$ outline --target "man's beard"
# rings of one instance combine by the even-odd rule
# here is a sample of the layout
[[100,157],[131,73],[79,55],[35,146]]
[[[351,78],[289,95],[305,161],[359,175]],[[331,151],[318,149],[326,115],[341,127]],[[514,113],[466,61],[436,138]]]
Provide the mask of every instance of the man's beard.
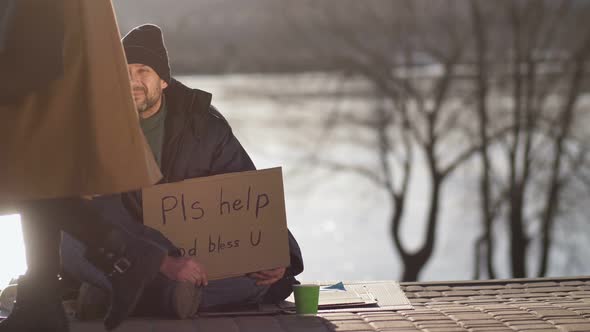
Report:
[[138,112],[140,114],[145,112],[149,110],[158,103],[159,100],[161,96],[160,91],[155,91],[157,92],[153,95],[149,94],[147,89],[145,88],[139,88],[135,90],[141,90],[145,95],[145,100],[142,104],[136,103],[136,108]]
[[139,105],[137,105],[137,109],[138,113],[143,113],[149,110],[154,106],[157,104],[158,98],[146,98],[145,102]]

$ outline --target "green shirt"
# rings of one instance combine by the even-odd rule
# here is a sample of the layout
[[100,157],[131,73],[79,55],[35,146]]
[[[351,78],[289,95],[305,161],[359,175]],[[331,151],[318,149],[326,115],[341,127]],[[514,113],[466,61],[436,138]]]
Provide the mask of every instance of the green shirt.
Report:
[[146,119],[140,119],[140,125],[151,149],[155,159],[157,163],[161,169],[161,162],[163,143],[164,139],[165,125],[165,121],[167,110],[165,99],[163,99],[162,104],[160,108],[157,113],[150,117]]

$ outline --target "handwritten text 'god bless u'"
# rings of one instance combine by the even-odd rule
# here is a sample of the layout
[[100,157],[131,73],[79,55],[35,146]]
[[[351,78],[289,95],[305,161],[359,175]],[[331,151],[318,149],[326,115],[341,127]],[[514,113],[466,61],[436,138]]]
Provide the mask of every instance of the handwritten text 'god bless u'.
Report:
[[[228,241],[226,240],[222,240],[222,235],[218,235],[217,238],[213,237],[210,234],[208,237],[207,254],[221,253],[227,249],[238,248],[241,246],[241,240],[237,239]],[[188,247],[178,247],[179,254],[182,256],[198,256],[199,249],[197,244],[199,239],[195,238],[192,244]],[[258,230],[258,234],[256,236],[255,232],[250,232],[250,236],[249,247],[256,247],[261,244],[262,236],[262,232]]]

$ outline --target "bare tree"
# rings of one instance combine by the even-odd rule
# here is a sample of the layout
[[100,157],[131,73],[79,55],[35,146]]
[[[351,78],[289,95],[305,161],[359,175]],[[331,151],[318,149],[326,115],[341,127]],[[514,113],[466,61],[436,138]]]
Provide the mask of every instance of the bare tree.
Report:
[[[451,14],[458,10],[454,1],[446,1],[437,5],[407,1],[397,1],[387,6],[367,6],[367,2],[354,13],[365,22],[372,22],[376,33],[372,39],[361,36],[351,28],[350,22],[340,22],[336,13],[324,11],[318,21],[314,36],[308,36],[317,53],[330,59],[341,72],[364,78],[373,88],[376,100],[381,100],[368,112],[355,112],[351,114],[338,114],[329,121],[363,128],[375,134],[375,144],[364,147],[372,149],[377,156],[378,163],[374,166],[357,165],[353,163],[323,159],[317,156],[313,158],[321,166],[340,171],[352,171],[370,179],[387,194],[390,204],[390,230],[394,245],[405,266],[401,280],[416,280],[434,250],[444,184],[451,174],[481,147],[477,144],[462,144],[461,149],[449,153],[448,146],[461,140],[462,110],[452,106],[463,79],[458,71],[463,63],[467,45],[462,20]],[[416,154],[425,160],[430,185],[424,238],[420,247],[414,251],[407,249],[401,235],[401,227],[404,221],[408,193]],[[318,31],[322,32],[321,40],[331,40],[327,45],[313,41],[320,35]],[[486,136],[490,140],[499,133],[490,131]],[[442,26],[446,27],[444,33],[432,34]],[[385,15],[383,9],[391,11]]]
[[[297,31],[307,39],[310,51],[344,78],[360,77],[370,84],[374,102],[367,110],[336,110],[326,120],[326,128],[343,128],[373,136],[370,140],[353,137],[345,142],[375,153],[376,164],[360,164],[345,158],[329,158],[318,152],[311,159],[318,165],[337,171],[349,171],[366,177],[386,193],[391,211],[389,219],[393,243],[404,264],[401,280],[416,280],[434,250],[444,187],[450,175],[472,157],[477,155],[482,232],[475,244],[474,278],[496,278],[494,224],[504,221],[509,229],[510,265],[512,277],[526,277],[531,240],[539,241],[541,245],[536,276],[546,275],[548,269],[553,230],[569,187],[579,179],[588,179],[588,150],[584,134],[572,128],[583,109],[577,105],[583,91],[586,60],[588,56],[588,31],[583,31],[582,37],[573,37],[573,18],[587,17],[588,7],[568,1],[502,0],[494,2],[476,0],[439,2],[400,0],[394,2],[366,1],[354,8],[354,19],[331,6],[332,2],[309,2],[315,21],[312,29],[302,29],[292,16],[290,21]],[[407,198],[419,160],[426,164],[429,186],[424,235],[420,246],[414,251],[407,248],[400,229],[407,220]],[[531,229],[538,224],[538,233]]]
[[[501,204],[505,204],[507,212],[506,220],[510,231],[510,248],[512,277],[527,277],[527,258],[531,239],[540,238],[541,243],[538,276],[543,276],[547,273],[549,253],[552,239],[552,227],[558,217],[559,208],[562,203],[561,193],[568,180],[579,172],[584,162],[584,148],[573,151],[566,150],[566,144],[574,139],[571,128],[577,113],[583,111],[575,106],[580,97],[587,56],[587,31],[582,32],[583,38],[572,38],[575,14],[581,8],[575,8],[571,1],[540,2],[536,1],[500,1],[492,5],[483,1],[471,1],[476,61],[476,97],[481,133],[494,124],[490,123],[490,114],[503,115],[512,129],[506,134],[502,147],[506,158],[497,158],[496,167],[508,169],[508,173],[495,172],[497,181],[504,184],[505,197],[494,198],[491,192],[490,174],[494,172],[488,151],[494,146],[482,140],[482,148],[479,153],[482,160],[481,183],[482,220],[484,232],[476,247],[487,247],[486,264],[489,276],[493,277],[491,225]],[[510,106],[502,107],[495,104],[490,111],[489,91],[494,91],[499,97],[510,96]],[[526,228],[535,223],[541,225],[539,234],[532,233]],[[490,45],[490,31],[500,36]],[[551,99],[561,100],[557,106],[552,104]],[[564,168],[564,162],[569,158],[573,160]]]

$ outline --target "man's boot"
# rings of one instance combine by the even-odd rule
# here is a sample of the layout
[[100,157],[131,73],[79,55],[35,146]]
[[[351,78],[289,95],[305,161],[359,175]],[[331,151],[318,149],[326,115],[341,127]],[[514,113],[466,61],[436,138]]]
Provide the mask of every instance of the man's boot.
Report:
[[160,273],[156,278],[145,290],[136,308],[136,315],[140,316],[163,317],[178,319],[186,319],[195,315],[198,310],[201,300],[201,288],[189,282],[182,282],[171,280]]
[[69,332],[69,327],[68,320],[63,309],[57,277],[53,281],[50,277],[40,278],[32,278],[28,276],[24,276],[19,278],[17,289],[16,299],[14,307],[8,318],[0,322],[0,332]]
[[76,303],[76,318],[83,321],[100,319],[106,316],[109,304],[109,295],[108,291],[99,288],[89,283],[84,282],[80,287]]
[[[169,281],[168,285],[162,285],[158,282],[150,284],[143,294],[133,314],[135,316],[165,317],[179,319],[186,319],[194,316],[197,312],[200,304],[201,296],[201,288],[189,282],[185,282]],[[77,300],[77,305],[76,318],[83,320],[92,320],[104,317],[107,311],[108,303],[108,292],[88,283],[83,283],[80,288]],[[159,275],[157,279],[165,277]]]
[[187,282],[175,282],[174,285],[171,298],[173,311],[176,318],[183,319],[189,318],[193,316],[197,313],[201,299],[201,287],[195,286],[194,284]]
[[89,248],[86,255],[90,262],[106,273],[112,285],[112,290],[110,298],[110,305],[104,323],[107,330],[111,330],[121,324],[123,320],[132,314],[139,299],[147,285],[157,276],[162,262],[168,252],[153,242],[135,236],[120,229],[113,229],[108,235],[101,248]]

